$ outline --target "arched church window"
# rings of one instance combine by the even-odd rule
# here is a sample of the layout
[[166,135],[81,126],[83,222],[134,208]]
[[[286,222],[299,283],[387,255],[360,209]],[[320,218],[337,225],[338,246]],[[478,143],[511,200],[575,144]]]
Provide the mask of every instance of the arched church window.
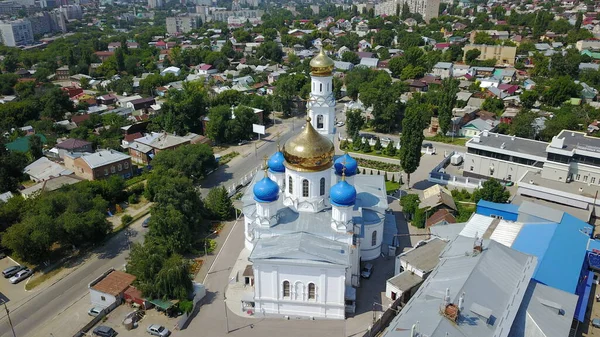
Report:
[[314,283],[309,283],[308,288],[308,298],[309,300],[313,299],[312,300],[316,299],[316,288]]
[[377,231],[373,231],[372,234],[372,246],[375,246],[377,242]]
[[325,193],[325,178],[321,178],[320,181],[320,196],[323,196]]
[[317,129],[322,129],[324,126],[324,119],[323,115],[318,115],[317,118]]
[[302,282],[298,282],[295,284],[295,288],[294,299],[297,300],[303,301],[304,299],[304,287]]
[[320,87],[320,92],[322,92],[323,91],[323,87],[321,82]]
[[327,91],[329,91],[329,83],[327,83]]
[[283,282],[283,297],[290,297],[290,282],[286,280],[286,281]]
[[288,191],[290,194],[293,193],[293,179],[290,175],[288,181]]
[[302,196],[304,197],[308,197],[309,195],[309,184],[308,180],[304,179],[302,182]]

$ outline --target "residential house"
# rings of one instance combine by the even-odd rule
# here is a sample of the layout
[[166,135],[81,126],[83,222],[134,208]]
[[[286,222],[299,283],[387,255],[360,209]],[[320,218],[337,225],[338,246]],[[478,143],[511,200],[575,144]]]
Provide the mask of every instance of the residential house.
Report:
[[487,30],[473,30],[470,35],[470,43],[475,43],[475,39],[477,34],[480,33],[485,33],[489,35],[492,39],[497,40],[508,40],[510,35],[511,34],[507,31]]
[[503,83],[511,83],[515,81],[516,79],[516,70],[514,69],[495,69],[493,75],[494,77],[499,78],[502,82]]
[[59,157],[64,159],[64,154],[68,152],[87,152],[92,153],[93,151],[92,147],[92,143],[87,141],[73,138],[69,138],[57,144],[56,147],[58,149]]
[[594,63],[580,63],[579,66],[579,70],[582,71],[588,70],[592,70],[596,71],[600,69],[600,64]]
[[130,156],[113,150],[100,150],[94,153],[66,153],[64,159],[65,166],[72,171],[78,176],[88,180],[97,180],[106,178],[111,176],[116,175],[126,178],[131,177],[133,173]]
[[152,133],[136,139],[128,146],[128,150],[133,162],[144,165],[148,165],[154,156],[161,151],[174,149],[180,146],[190,144],[190,138],[178,136],[166,133],[158,133],[152,132]]
[[503,113],[500,118],[500,123],[509,124],[511,124],[513,119],[516,117],[519,112],[518,108],[511,107],[507,107]]
[[372,48],[372,44],[367,41],[363,39],[364,40],[359,41],[358,46],[358,50],[361,52],[366,50],[367,48],[370,49]]
[[30,137],[39,137],[42,144],[46,144],[48,142],[47,141],[46,137],[42,134],[32,134],[22,137],[20,137],[11,142],[6,144],[5,146],[9,151],[27,153],[25,152],[29,152],[30,148],[29,145],[29,141]]
[[438,76],[442,79],[453,77],[453,63],[449,62],[439,62],[434,65],[432,72],[434,76]]
[[55,74],[56,75],[55,79],[60,80],[68,80],[69,78],[69,67],[67,66],[64,66],[57,68]]
[[428,188],[423,191],[423,198],[420,203],[419,208],[423,208],[427,210],[431,214],[441,209],[445,209],[452,213],[458,210],[453,198],[449,190],[437,184]]
[[100,276],[89,283],[88,287],[90,294],[91,305],[94,307],[100,307],[104,309],[113,309],[122,303],[124,299],[124,293],[132,284],[136,278],[135,276],[124,272],[115,270],[111,268]]
[[32,163],[28,165],[24,168],[23,173],[28,175],[32,181],[37,182],[41,182],[49,179],[54,177],[58,177],[64,175],[69,175],[74,172],[57,163],[52,161],[45,157],[41,157]]
[[197,74],[200,75],[209,75],[217,73],[218,71],[216,68],[209,64],[202,64],[197,67]]
[[94,53],[101,61],[102,62],[106,61],[108,58],[114,55],[114,52],[106,51],[98,51]]
[[428,84],[422,81],[418,80],[414,80],[409,83],[409,91],[412,92],[424,92],[428,91]]
[[485,130],[486,131],[491,131],[495,130],[499,123],[498,121],[492,120],[485,120],[478,118],[471,121],[465,125],[460,129],[460,136],[467,137],[474,137]]
[[446,241],[434,238],[429,240],[425,241],[413,248],[397,256],[395,261],[394,274],[395,276],[387,280],[386,285],[386,297],[393,301],[399,300],[403,303],[407,303],[410,299],[417,291],[420,285],[422,284],[439,262],[439,256],[447,245]]
[[523,83],[523,88],[526,90],[531,90],[535,88],[536,84],[533,80],[529,79],[526,79]]
[[436,226],[452,224],[456,223],[456,219],[452,213],[448,209],[442,208],[437,211],[428,217],[425,224],[425,227],[428,228],[432,226]]
[[181,69],[177,67],[173,66],[171,66],[162,70],[160,73],[161,76],[165,76],[167,74],[172,74],[176,76],[179,76],[181,72]]
[[73,174],[68,175],[63,175],[55,177],[51,177],[47,179],[32,186],[26,188],[20,191],[21,194],[25,199],[32,198],[44,192],[50,192],[58,189],[66,185],[71,185],[85,180]]
[[114,94],[107,94],[105,95],[104,95],[97,97],[97,103],[100,104],[107,105],[111,105],[116,103],[118,99],[117,98]]
[[334,61],[334,68],[343,71],[347,71],[352,70],[354,66],[355,65],[350,62],[336,61]]
[[361,58],[360,63],[361,66],[364,66],[370,68],[377,68],[379,60],[376,58]]
[[455,78],[462,78],[469,73],[470,67],[471,66],[459,64],[453,64],[453,68],[452,70],[454,79]]
[[144,110],[145,113],[148,113],[148,109],[150,109],[152,105],[156,104],[156,100],[152,97],[148,97],[146,98],[141,98],[129,101],[125,104],[125,107],[131,108],[136,111],[140,110]]

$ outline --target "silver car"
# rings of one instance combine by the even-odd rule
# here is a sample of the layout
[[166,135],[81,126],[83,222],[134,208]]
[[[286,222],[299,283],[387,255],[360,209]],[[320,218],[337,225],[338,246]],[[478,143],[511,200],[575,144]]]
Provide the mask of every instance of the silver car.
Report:
[[98,316],[103,309],[102,307],[93,307],[88,310],[88,315],[93,316],[93,317]]
[[15,274],[15,275],[11,277],[9,281],[13,284],[19,283],[21,281],[27,278],[33,274],[33,271],[28,268],[25,269],[20,271]]
[[154,336],[165,337],[170,335],[170,331],[165,327],[157,324],[152,324],[147,328],[147,332],[152,335]]

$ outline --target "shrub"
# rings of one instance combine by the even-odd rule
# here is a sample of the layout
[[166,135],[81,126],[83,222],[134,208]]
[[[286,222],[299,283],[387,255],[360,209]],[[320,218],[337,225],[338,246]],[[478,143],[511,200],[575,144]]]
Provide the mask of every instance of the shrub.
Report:
[[138,195],[136,194],[131,194],[128,198],[128,203],[130,204],[134,204],[138,203],[139,199]]
[[133,219],[134,218],[130,215],[126,214],[121,217],[121,223],[122,225],[126,225],[130,223]]

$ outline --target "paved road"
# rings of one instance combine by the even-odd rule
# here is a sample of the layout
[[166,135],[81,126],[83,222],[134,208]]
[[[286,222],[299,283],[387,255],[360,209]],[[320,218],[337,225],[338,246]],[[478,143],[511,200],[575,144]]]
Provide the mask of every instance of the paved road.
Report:
[[[78,268],[70,274],[43,291],[34,294],[26,301],[14,306],[8,305],[12,322],[17,336],[26,336],[52,317],[88,292],[87,285],[101,273],[111,268],[122,268],[129,253],[130,242],[137,242],[142,240],[146,230],[140,226],[146,216],[130,225],[132,236],[128,236],[126,231],[121,232],[107,242],[105,246],[100,247],[93,252],[94,256],[88,260],[84,261],[84,265]],[[0,328],[0,336],[12,336],[5,311],[1,311]],[[61,336],[58,330],[54,336]]]

